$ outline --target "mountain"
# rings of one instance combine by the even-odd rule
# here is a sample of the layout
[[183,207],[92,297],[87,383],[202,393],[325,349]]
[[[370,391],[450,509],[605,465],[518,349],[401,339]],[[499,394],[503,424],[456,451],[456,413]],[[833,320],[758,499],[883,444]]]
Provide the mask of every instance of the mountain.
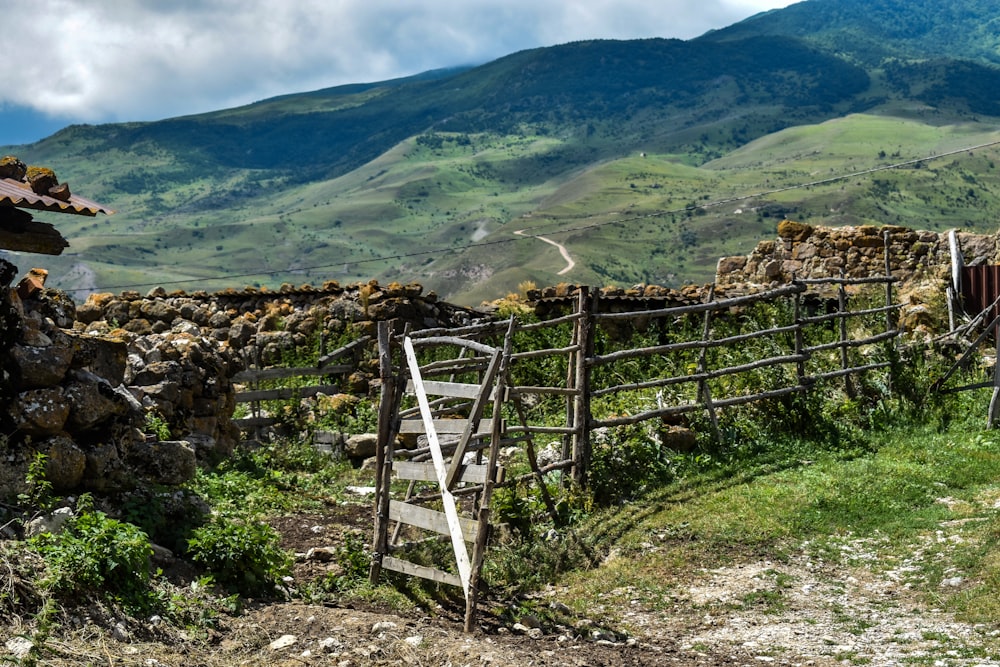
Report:
[[[933,3],[928,0],[808,0],[690,40],[584,41],[516,53],[478,67],[435,71],[414,77],[278,97],[243,107],[156,122],[70,127],[36,144],[2,149],[30,163],[48,165],[77,192],[119,211],[111,217],[52,220],[72,243],[63,257],[15,257],[17,264],[42,262],[59,287],[80,291],[152,287],[215,289],[231,286],[353,280],[417,281],[451,300],[472,303],[516,290],[524,281],[608,284],[704,282],[710,280],[718,256],[746,253],[786,215],[821,224],[890,223],[922,228],[993,229],[1000,205],[992,147],[925,163],[819,184],[833,177],[998,140],[1000,128],[1000,13],[978,0]],[[569,266],[550,241],[561,244],[576,264]]]

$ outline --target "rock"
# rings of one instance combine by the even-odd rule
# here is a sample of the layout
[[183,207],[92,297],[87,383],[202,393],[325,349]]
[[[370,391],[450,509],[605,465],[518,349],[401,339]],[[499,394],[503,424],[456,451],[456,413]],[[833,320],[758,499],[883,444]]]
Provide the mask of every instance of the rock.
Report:
[[86,453],[86,466],[84,475],[86,486],[98,491],[106,491],[116,487],[119,478],[123,476],[123,470],[124,466],[117,447],[112,443],[105,443],[95,446],[89,447]]
[[298,642],[296,635],[286,634],[273,641],[268,646],[268,648],[273,651],[281,650],[292,646]]
[[71,198],[71,192],[68,184],[64,183],[51,187],[48,191],[48,196],[67,203]]
[[62,434],[47,439],[39,443],[39,450],[47,455],[46,466],[46,478],[56,490],[70,490],[76,488],[83,478],[86,466],[86,455],[83,451],[69,436]]
[[26,175],[27,167],[21,160],[11,154],[0,158],[0,178],[9,178],[18,181],[23,181]]
[[330,562],[336,560],[337,556],[336,548],[332,547],[313,547],[308,550],[304,556],[304,560],[318,562]]
[[26,389],[33,389],[53,386],[59,384],[62,380],[70,366],[73,356],[73,350],[67,347],[53,346],[40,347],[23,345],[15,345],[10,351],[10,358],[21,388]]
[[72,431],[88,431],[114,418],[126,415],[129,410],[129,406],[121,395],[106,383],[76,381],[65,385],[64,396],[70,408],[70,412],[65,426]]
[[693,451],[697,446],[697,437],[695,432],[688,428],[680,426],[668,426],[660,431],[660,441],[662,447],[676,452],[685,453]]
[[357,434],[349,437],[345,444],[344,452],[347,457],[351,459],[365,459],[376,455],[377,449],[378,438],[377,434]]
[[342,646],[341,642],[335,638],[331,637],[327,637],[319,641],[318,646],[322,651],[329,652],[333,652]]
[[122,642],[126,642],[130,641],[130,635],[124,622],[119,621],[119,622],[115,624],[112,630],[112,637],[117,641]]
[[129,454],[128,461],[135,469],[136,474],[156,483],[168,485],[179,485],[193,478],[196,472],[197,459],[194,449],[188,441],[160,441],[151,443],[136,443]]
[[14,425],[21,433],[31,436],[50,436],[61,432],[71,409],[64,399],[61,387],[40,388],[19,393],[8,407],[7,412]]
[[48,274],[47,270],[39,268],[32,268],[24,278],[17,285],[16,290],[19,297],[23,300],[27,299],[42,291],[44,287]]
[[25,533],[26,537],[33,537],[45,533],[56,535],[61,533],[67,521],[74,516],[73,510],[68,507],[63,507],[55,510],[49,514],[43,515],[35,518],[30,521],[25,528]]
[[25,179],[31,187],[32,191],[39,195],[47,195],[49,190],[59,183],[54,171],[46,167],[34,166],[27,166],[25,174]]
[[724,257],[719,259],[717,265],[716,273],[721,276],[741,271],[746,267],[747,259],[745,256],[736,256],[732,257]]
[[808,238],[813,232],[813,228],[808,225],[787,219],[783,219],[778,225],[777,229],[778,237],[796,242],[801,242]]
[[28,657],[34,647],[32,640],[25,637],[14,637],[6,641],[5,646],[7,650],[11,653],[12,657],[18,660],[23,659]]
[[387,621],[382,621],[374,623],[371,629],[371,634],[377,634],[391,630],[395,630],[398,626],[395,622]]

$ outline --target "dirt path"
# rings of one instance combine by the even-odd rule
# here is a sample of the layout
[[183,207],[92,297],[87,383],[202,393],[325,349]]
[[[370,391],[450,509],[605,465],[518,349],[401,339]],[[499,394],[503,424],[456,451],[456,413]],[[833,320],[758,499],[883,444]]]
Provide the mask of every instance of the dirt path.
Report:
[[[564,245],[543,236],[530,235],[530,237],[540,240],[557,248],[568,265],[561,270],[555,275],[564,275],[574,268],[576,262],[573,259]],[[526,230],[522,229],[514,232],[515,235],[525,236]]]
[[[43,664],[52,667],[86,664],[141,665],[145,667],[261,665],[267,667],[400,665],[433,666],[589,666],[758,667],[762,665],[829,667],[840,665],[1000,667],[1000,629],[962,622],[916,593],[923,562],[958,541],[960,526],[943,523],[939,532],[905,556],[887,563],[878,540],[845,537],[833,546],[837,557],[827,560],[807,544],[773,559],[750,553],[722,568],[696,568],[653,588],[639,588],[619,579],[613,586],[614,554],[592,576],[610,581],[587,610],[572,612],[563,602],[571,592],[555,585],[530,596],[533,607],[560,610],[549,623],[515,625],[505,613],[504,601],[485,599],[475,633],[462,632],[463,607],[443,600],[432,609],[408,607],[402,611],[362,601],[314,603],[302,599],[249,603],[243,612],[200,630],[165,627],[145,620],[91,619],[69,625],[49,641]],[[366,505],[337,505],[317,513],[287,516],[275,522],[285,547],[297,553],[342,542],[346,532],[368,539],[371,512]],[[303,593],[312,582],[336,571],[333,562],[298,560],[290,587]],[[31,633],[16,625],[0,625],[0,665],[13,656],[4,654]],[[653,538],[635,558],[655,559],[656,551],[670,546]],[[957,571],[941,585],[969,586]]]

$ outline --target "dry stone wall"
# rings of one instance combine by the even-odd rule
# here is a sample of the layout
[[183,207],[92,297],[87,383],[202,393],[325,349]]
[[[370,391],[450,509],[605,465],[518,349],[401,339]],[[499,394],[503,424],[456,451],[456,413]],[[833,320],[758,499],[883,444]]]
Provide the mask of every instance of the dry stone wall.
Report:
[[[241,436],[233,424],[236,389],[232,377],[251,363],[277,365],[286,353],[325,335],[335,339],[373,331],[375,321],[398,319],[417,329],[466,326],[490,319],[489,314],[444,303],[415,285],[367,283],[342,287],[330,282],[321,288],[284,286],[279,290],[251,289],[185,293],[155,289],[147,293],[95,294],[78,306],[63,293],[44,288],[44,272],[32,272],[14,288],[18,268],[0,259],[0,457],[0,499],[24,491],[28,468],[37,452],[47,455],[47,477],[59,490],[116,490],[144,481],[170,485],[190,479],[200,461],[216,460],[229,454]],[[722,293],[777,286],[795,276],[803,278],[882,275],[885,267],[884,238],[888,231],[890,267],[910,302],[904,319],[920,312],[919,285],[941,294],[950,273],[949,235],[897,227],[814,227],[787,220],[779,224],[777,240],[762,242],[747,256],[721,258],[717,268],[717,286]],[[642,286],[602,295],[602,301],[646,299],[655,302],[683,303],[702,299],[702,287],[673,290]],[[1000,262],[996,235],[957,234],[967,265]],[[363,362],[349,380],[351,392],[370,393],[375,368]],[[573,291],[566,287],[532,295],[539,307],[565,299]],[[915,318],[910,329],[923,325]]]
[[[913,284],[926,280],[948,280],[951,271],[950,244],[947,232],[919,231],[897,226],[818,227],[784,219],[778,226],[778,239],[760,242],[749,255],[721,258],[717,265],[716,282],[721,287],[751,284],[773,286],[790,281],[793,275],[799,278],[847,277],[856,278],[885,274],[885,233],[889,234],[889,259],[892,275],[905,284]],[[957,236],[966,266],[1000,263],[997,236],[958,232]]]
[[[439,302],[433,294],[423,295],[421,286],[371,283],[343,287],[331,282],[321,288],[284,286],[278,291],[251,289],[189,294],[155,289],[148,293],[94,294],[78,307],[65,293],[45,289],[40,276],[11,287],[17,268],[0,260],[0,400],[1,455],[6,459],[0,475],[0,499],[24,491],[28,467],[37,453],[47,455],[47,478],[60,490],[116,490],[143,482],[172,485],[191,479],[200,461],[217,460],[230,454],[241,435],[233,423],[236,388],[231,378],[250,363],[279,364],[286,353],[311,342],[320,334],[366,333],[381,319],[401,319],[415,328],[463,326],[487,317],[482,313]],[[361,367],[351,378],[352,391],[368,393],[373,369]]]
[[[949,325],[946,290],[950,283],[952,266],[950,232],[919,231],[899,226],[818,227],[784,219],[778,226],[778,239],[760,242],[749,255],[721,258],[717,265],[716,281],[722,293],[772,287],[789,282],[794,277],[802,279],[839,277],[858,278],[886,275],[886,238],[888,238],[888,268],[897,282],[895,289],[898,301],[901,305],[898,324],[901,330],[932,335],[947,331]],[[1000,263],[1000,242],[997,235],[956,232],[956,237],[964,266],[972,266]]]

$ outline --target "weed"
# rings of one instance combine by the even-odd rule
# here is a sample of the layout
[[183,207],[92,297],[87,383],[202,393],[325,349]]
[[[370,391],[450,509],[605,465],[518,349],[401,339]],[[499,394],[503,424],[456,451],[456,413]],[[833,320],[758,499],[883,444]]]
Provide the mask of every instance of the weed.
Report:
[[280,536],[273,528],[256,518],[216,515],[206,524],[194,530],[188,542],[188,554],[194,562],[206,568],[218,583],[238,593],[249,596],[273,594],[279,582],[291,570],[291,558],[279,545]]
[[670,481],[675,476],[671,460],[660,447],[658,442],[641,426],[633,426],[603,432],[594,441],[589,474],[589,488],[597,505],[605,506],[633,499],[647,490]]
[[150,606],[149,583],[150,579],[149,562],[152,550],[149,540],[145,533],[133,525],[110,518],[102,512],[93,509],[92,500],[87,494],[82,494],[77,501],[76,513],[58,534],[43,533],[29,539],[29,545],[45,557],[47,569],[44,587],[63,600],[80,600],[98,591],[132,610],[144,610]]
[[325,575],[316,585],[318,591],[328,593],[342,593],[355,590],[367,584],[371,557],[363,538],[360,534],[351,532],[345,533],[343,542],[335,547],[334,562],[337,566],[336,570]]
[[154,411],[148,411],[145,417],[145,426],[146,432],[151,434],[161,441],[166,441],[171,439],[171,433],[169,423],[158,413]]
[[25,478],[27,486],[27,492],[18,495],[18,501],[23,505],[45,511],[51,510],[57,500],[53,494],[53,485],[47,478],[48,457],[44,454],[39,452],[34,455]]

